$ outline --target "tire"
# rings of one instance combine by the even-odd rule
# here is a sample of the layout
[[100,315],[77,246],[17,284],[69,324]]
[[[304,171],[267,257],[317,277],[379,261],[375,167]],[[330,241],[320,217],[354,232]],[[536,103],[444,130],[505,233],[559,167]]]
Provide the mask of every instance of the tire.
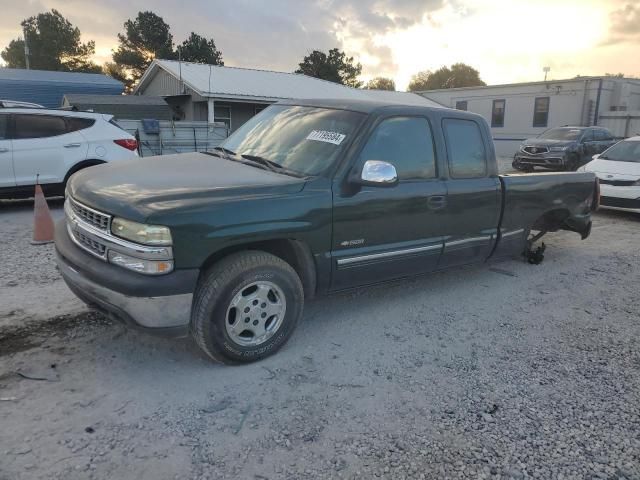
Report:
[[196,289],[191,319],[191,333],[198,345],[211,359],[228,364],[247,363],[262,359],[274,353],[285,344],[295,329],[303,311],[304,297],[303,287],[299,277],[290,265],[278,257],[262,251],[245,251],[230,255],[214,265],[203,274]]

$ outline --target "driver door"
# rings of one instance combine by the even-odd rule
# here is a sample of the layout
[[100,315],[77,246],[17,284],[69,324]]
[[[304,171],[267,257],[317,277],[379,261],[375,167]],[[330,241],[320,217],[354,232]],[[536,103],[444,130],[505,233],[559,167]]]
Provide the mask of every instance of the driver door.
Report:
[[435,151],[430,122],[425,116],[394,116],[382,119],[374,129],[358,157],[355,167],[356,179],[360,177],[364,163],[369,160],[388,162],[396,168],[398,182],[390,186],[359,185],[352,182],[340,191],[334,191],[332,258],[333,266],[332,291],[436,270],[443,248],[442,227],[446,210],[447,194],[445,183],[438,178]]

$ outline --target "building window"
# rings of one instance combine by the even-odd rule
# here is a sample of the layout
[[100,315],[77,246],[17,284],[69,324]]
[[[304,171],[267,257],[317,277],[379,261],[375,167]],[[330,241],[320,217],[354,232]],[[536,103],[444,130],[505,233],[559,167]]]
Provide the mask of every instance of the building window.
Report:
[[455,109],[465,111],[467,111],[468,107],[468,105],[467,101],[456,101]]
[[227,106],[214,106],[214,121],[217,122],[225,123],[228,129],[231,130],[231,107]]
[[504,127],[505,107],[506,101],[503,99],[499,100],[494,100],[493,102],[491,124],[492,127]]
[[550,97],[536,97],[535,100],[534,106],[533,127],[547,127],[550,101]]

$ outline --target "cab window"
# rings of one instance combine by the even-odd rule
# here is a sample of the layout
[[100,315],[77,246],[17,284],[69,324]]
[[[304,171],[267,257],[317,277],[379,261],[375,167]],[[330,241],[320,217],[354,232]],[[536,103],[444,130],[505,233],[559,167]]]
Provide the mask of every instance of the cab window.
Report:
[[414,180],[434,178],[436,174],[436,163],[431,128],[427,119],[422,117],[399,117],[386,118],[379,124],[371,135],[360,155],[360,163],[370,160],[381,160],[392,164],[396,169],[399,180]]
[[44,138],[58,136],[66,133],[66,126],[64,117],[49,115],[28,115],[18,114],[14,116],[15,120],[15,132],[14,139],[27,139]]
[[475,121],[460,119],[444,119],[443,126],[448,154],[449,171],[452,178],[477,178],[486,176],[487,172],[487,155],[479,125]]

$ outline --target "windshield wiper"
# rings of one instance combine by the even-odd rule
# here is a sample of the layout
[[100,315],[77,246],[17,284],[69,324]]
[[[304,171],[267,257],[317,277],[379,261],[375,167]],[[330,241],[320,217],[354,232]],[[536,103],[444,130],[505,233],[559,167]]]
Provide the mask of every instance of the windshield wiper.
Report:
[[231,150],[224,147],[218,146],[213,148],[215,149],[214,150],[220,151],[228,155],[231,155],[236,156],[237,154]]
[[305,177],[301,173],[291,170],[273,161],[260,156],[253,155],[249,154],[240,154],[242,158],[258,164],[273,172],[278,173],[283,173],[291,176],[300,177]]

